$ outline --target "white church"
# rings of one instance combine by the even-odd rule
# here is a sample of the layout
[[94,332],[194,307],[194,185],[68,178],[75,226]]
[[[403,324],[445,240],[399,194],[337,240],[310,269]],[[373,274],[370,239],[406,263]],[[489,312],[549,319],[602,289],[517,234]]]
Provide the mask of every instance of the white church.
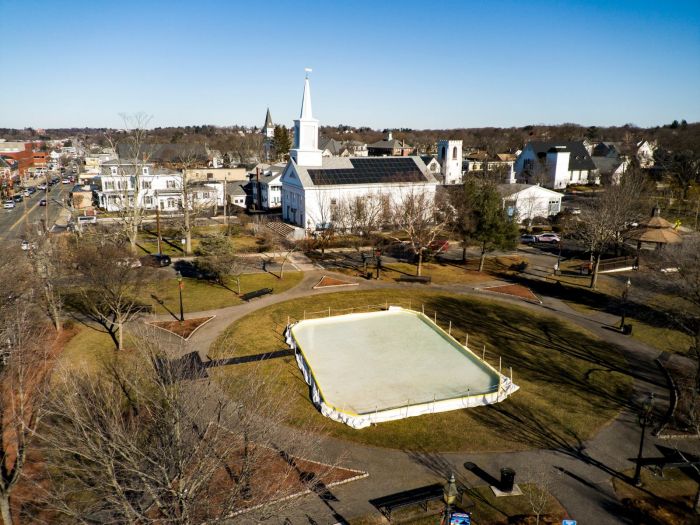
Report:
[[[408,192],[420,192],[434,198],[439,182],[430,172],[421,158],[417,156],[395,157],[324,157],[318,147],[319,121],[313,117],[309,79],[306,75],[300,115],[295,121],[294,143],[290,158],[282,176],[282,217],[284,221],[310,232],[327,227],[333,220],[333,208],[346,201],[357,198],[377,197],[386,205],[392,202],[398,202]],[[446,143],[442,162],[456,165],[454,155],[459,161],[459,176],[461,180],[461,143],[456,153],[452,143]]]

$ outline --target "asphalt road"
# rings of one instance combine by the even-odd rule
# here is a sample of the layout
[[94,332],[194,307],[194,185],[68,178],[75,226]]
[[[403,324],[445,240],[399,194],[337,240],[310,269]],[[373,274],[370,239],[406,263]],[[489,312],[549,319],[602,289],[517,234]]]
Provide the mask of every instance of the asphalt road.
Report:
[[[27,236],[28,232],[35,232],[37,227],[40,227],[48,214],[49,225],[53,225],[61,208],[55,201],[64,202],[68,194],[70,185],[59,184],[53,186],[48,195],[48,207],[39,206],[39,201],[47,196],[44,191],[37,191],[30,197],[25,197],[23,202],[17,203],[13,209],[0,209],[0,243],[4,246],[8,243],[15,242]],[[29,185],[38,184],[42,181],[30,181]]]

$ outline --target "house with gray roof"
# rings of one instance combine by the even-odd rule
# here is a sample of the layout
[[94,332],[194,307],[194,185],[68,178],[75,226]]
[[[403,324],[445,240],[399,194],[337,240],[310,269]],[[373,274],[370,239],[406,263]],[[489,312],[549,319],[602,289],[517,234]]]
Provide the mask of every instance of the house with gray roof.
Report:
[[567,142],[534,141],[527,144],[515,162],[514,168],[517,182],[522,183],[538,183],[545,187],[555,189],[561,189],[571,184],[580,184],[599,183],[596,167],[583,143],[579,141]]

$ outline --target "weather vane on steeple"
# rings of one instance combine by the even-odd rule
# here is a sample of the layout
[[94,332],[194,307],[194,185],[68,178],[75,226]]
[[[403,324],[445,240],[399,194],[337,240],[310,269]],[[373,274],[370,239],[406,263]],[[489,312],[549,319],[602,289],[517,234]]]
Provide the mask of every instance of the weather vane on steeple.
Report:
[[308,67],[304,69],[306,73],[305,79],[306,78],[308,78],[309,74],[310,73],[312,72],[312,68],[308,68]]

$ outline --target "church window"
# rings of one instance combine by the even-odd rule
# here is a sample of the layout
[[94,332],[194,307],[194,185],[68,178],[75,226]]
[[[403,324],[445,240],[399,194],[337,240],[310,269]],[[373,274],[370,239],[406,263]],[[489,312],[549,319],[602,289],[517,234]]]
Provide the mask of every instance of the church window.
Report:
[[453,147],[452,155],[452,159],[455,160],[457,159],[457,148],[455,147]]

